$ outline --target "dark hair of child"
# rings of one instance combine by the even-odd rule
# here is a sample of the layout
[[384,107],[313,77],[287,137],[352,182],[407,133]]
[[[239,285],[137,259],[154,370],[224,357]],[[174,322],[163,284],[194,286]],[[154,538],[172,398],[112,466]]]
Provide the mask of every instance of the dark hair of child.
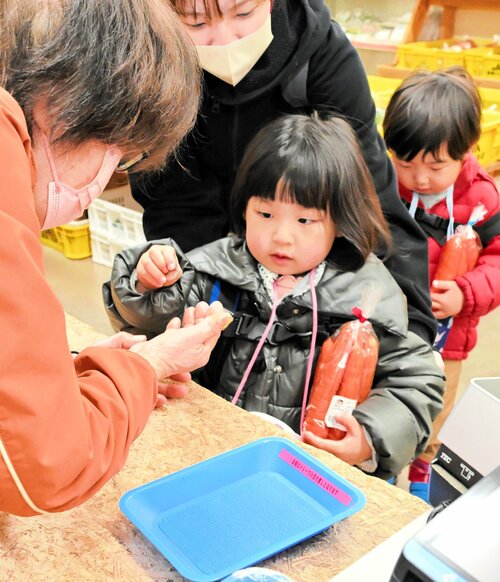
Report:
[[288,115],[272,121],[256,135],[248,146],[238,170],[233,188],[231,204],[234,232],[241,237],[245,237],[245,224],[244,215],[249,199],[255,196],[272,200],[277,197],[281,200],[293,202],[308,208],[314,208],[330,212],[337,232],[354,246],[365,261],[370,252],[388,252],[391,247],[391,236],[386,222],[369,172],[365,163],[355,135],[349,124],[341,118],[329,115],[323,118],[317,112],[310,116],[300,114]]
[[461,160],[467,152],[479,140],[481,129],[481,100],[476,85],[466,70],[461,67],[452,67],[441,71],[431,72],[418,72],[405,79],[392,96],[386,110],[383,126],[384,138],[388,149],[393,151],[400,160],[411,161],[419,152],[430,153],[437,159],[443,145],[447,146],[449,156],[454,160]]

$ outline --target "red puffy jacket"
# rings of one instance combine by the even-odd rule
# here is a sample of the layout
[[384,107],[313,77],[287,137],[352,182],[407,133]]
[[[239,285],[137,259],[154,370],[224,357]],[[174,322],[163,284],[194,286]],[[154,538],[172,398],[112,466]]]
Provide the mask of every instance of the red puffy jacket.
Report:
[[[500,304],[500,234],[492,238],[482,252],[474,270],[455,280],[464,294],[464,305],[461,313],[453,318],[453,325],[448,337],[442,354],[444,359],[464,360],[477,343],[477,327],[480,317],[487,314]],[[487,213],[484,219],[476,224],[479,226],[500,211],[500,195],[494,181],[480,166],[476,158],[470,154],[464,158],[463,166],[454,187],[454,220],[459,223],[467,223],[473,209],[481,202],[486,207]],[[442,248],[441,244],[429,236],[429,275],[432,282]],[[445,200],[441,200],[426,212],[445,218],[449,218]],[[400,194],[403,200],[410,202],[413,193],[399,184]]]

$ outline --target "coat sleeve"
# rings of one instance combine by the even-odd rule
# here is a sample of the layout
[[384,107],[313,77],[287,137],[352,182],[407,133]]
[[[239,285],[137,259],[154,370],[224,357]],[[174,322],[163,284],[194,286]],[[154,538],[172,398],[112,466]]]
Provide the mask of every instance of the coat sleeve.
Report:
[[459,317],[480,317],[487,314],[500,305],[500,236],[495,236],[482,252],[477,264],[473,271],[456,280],[457,283],[464,295],[464,306]]
[[[500,305],[500,231],[497,236],[493,237],[481,253],[476,266],[472,271],[455,280],[464,295],[464,305],[459,317],[482,317]],[[480,200],[489,211],[482,223],[486,222],[489,218],[500,211],[500,194],[494,185],[489,182],[482,181],[473,185],[469,194],[471,199]],[[472,192],[476,188],[479,192]]]
[[397,474],[420,453],[424,450],[432,429],[432,423],[442,407],[442,396],[444,389],[444,376],[437,367],[431,347],[414,333],[409,332],[407,339],[393,334],[386,334],[380,338],[380,352],[373,387],[367,400],[360,404],[353,414],[369,433],[379,458],[378,466],[375,475],[385,479]]
[[428,281],[428,257],[427,240],[423,232],[407,211],[399,197],[395,173],[386,151],[385,145],[376,128],[375,119],[376,110],[369,88],[367,77],[357,52],[337,23],[333,22],[327,40],[310,60],[307,92],[312,108],[326,110],[343,116],[350,122],[356,133],[367,165],[372,175],[384,214],[390,226],[394,242],[394,251],[386,264],[408,299],[410,329],[432,344],[435,336],[436,322],[432,314]]
[[[172,239],[161,239],[126,249],[117,254],[114,261],[110,279],[103,286],[103,297],[107,314],[113,327],[118,331],[125,330],[134,333],[145,333],[149,338],[159,334],[164,331],[169,321],[175,317],[181,317],[186,307],[194,305],[203,298],[203,277],[196,274],[191,263]],[[180,280],[171,286],[141,293],[136,290],[135,271],[139,258],[154,244],[163,244],[173,246],[176,250],[177,255],[183,274]]]
[[0,90],[0,175],[2,179],[0,198],[0,239],[2,276],[0,282],[3,339],[0,357],[0,511],[25,516],[43,512],[63,511],[81,503],[92,495],[123,466],[132,442],[141,432],[156,402],[157,389],[154,371],[146,361],[130,351],[90,347],[73,360],[68,347],[64,311],[44,279],[42,248],[39,239],[40,229],[34,209],[30,160],[30,142],[23,116],[18,106]]

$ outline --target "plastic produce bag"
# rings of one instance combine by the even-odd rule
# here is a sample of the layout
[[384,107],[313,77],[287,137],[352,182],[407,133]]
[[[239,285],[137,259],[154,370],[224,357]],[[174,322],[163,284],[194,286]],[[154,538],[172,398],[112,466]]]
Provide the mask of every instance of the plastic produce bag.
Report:
[[482,249],[482,247],[479,237],[473,228],[474,224],[484,217],[484,206],[480,205],[473,210],[467,224],[458,226],[454,234],[446,242],[441,252],[437,268],[434,276],[434,280],[450,281],[455,279],[474,269]]
[[[484,205],[480,204],[472,211],[467,225],[459,225],[452,236],[448,238],[441,252],[437,268],[432,281],[452,281],[460,277],[473,270],[476,265],[482,249],[482,246],[478,234],[474,231],[473,226],[484,217],[486,211]],[[438,328],[435,342],[433,348],[441,352],[444,347],[453,322],[453,317],[448,317],[438,321]],[[433,292],[439,292],[439,289],[433,289]]]
[[[368,310],[355,307],[352,313],[358,318],[345,323],[330,337],[323,343],[318,360],[304,422],[304,430],[309,431],[319,437],[340,440],[345,437],[345,428],[335,421],[335,416],[339,414],[351,414],[358,404],[367,399],[372,386],[379,354],[379,341],[366,314]],[[373,309],[374,304],[373,292],[370,292],[368,302]]]

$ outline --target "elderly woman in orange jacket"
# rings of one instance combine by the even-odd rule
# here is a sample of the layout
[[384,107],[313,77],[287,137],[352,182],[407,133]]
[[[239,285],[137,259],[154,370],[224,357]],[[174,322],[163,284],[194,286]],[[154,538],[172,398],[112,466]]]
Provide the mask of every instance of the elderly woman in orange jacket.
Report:
[[117,166],[130,167],[136,161],[146,170],[159,167],[195,120],[199,95],[199,81],[196,57],[175,16],[161,3],[145,0],[95,2],[88,0],[17,0],[0,9],[2,35],[0,61],[2,84],[0,91],[0,229],[1,267],[0,304],[3,338],[0,359],[0,510],[23,516],[69,509],[85,501],[123,466],[131,443],[142,431],[152,410],[172,393],[173,384],[159,382],[164,378],[189,379],[189,371],[205,364],[225,322],[221,306],[200,305],[181,322],[177,320],[165,332],[151,341],[121,333],[107,340],[106,345],[85,349],[74,360],[68,348],[63,309],[45,281],[39,230],[75,219],[99,195]]

